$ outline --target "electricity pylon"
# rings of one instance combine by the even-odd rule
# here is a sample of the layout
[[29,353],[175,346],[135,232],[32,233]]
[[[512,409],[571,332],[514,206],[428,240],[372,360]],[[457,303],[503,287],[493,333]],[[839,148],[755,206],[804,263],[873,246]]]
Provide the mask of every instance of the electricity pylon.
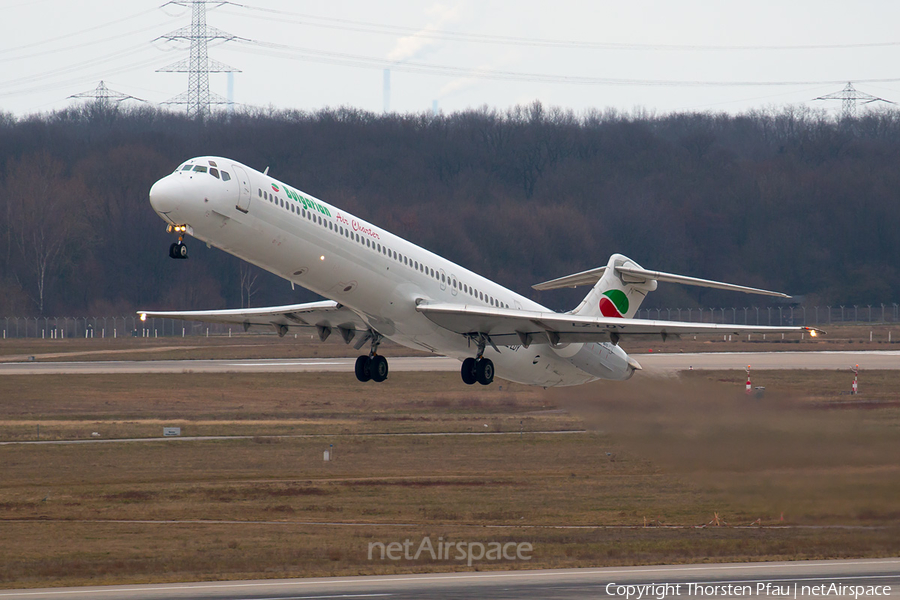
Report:
[[206,4],[222,5],[228,3],[215,0],[173,0],[168,3],[192,8],[192,21],[190,27],[184,27],[164,35],[159,38],[173,41],[186,40],[190,42],[190,57],[157,70],[157,72],[185,72],[189,74],[187,90],[162,104],[184,104],[189,117],[202,119],[209,116],[211,104],[226,104],[228,100],[209,91],[209,72],[240,72],[239,70],[208,57],[208,42],[212,40],[231,41],[238,37],[206,25]]
[[841,120],[854,119],[856,116],[856,106],[858,100],[862,104],[867,104],[878,101],[893,104],[897,103],[859,91],[853,87],[852,82],[848,82],[846,86],[840,91],[815,98],[815,100],[842,100],[842,107]]
[[94,90],[69,96],[70,99],[76,99],[80,98],[91,99],[101,107],[106,108],[113,102],[117,104],[125,100],[131,99],[144,102],[142,99],[111,90],[106,86],[105,82],[101,80],[98,85]]

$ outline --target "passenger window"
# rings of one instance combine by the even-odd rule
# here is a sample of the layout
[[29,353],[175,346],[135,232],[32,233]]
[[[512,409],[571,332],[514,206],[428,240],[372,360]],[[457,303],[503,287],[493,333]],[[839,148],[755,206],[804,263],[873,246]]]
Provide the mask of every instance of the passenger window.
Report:
[[213,176],[217,178],[219,178],[219,173],[217,169],[215,168],[210,168],[209,173]]
[[221,174],[222,180],[225,181],[230,181],[231,177],[230,176],[226,171],[222,171]]
[[263,197],[263,194],[261,189],[258,189],[258,193],[259,197]]
[[206,173],[207,171],[207,167],[198,165],[194,167],[193,171],[195,172],[202,173]]

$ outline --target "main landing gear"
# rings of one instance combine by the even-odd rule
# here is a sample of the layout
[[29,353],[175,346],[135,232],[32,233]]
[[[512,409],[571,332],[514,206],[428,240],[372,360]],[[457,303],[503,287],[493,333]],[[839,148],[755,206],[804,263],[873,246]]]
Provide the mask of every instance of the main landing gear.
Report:
[[179,233],[178,241],[170,245],[169,252],[170,259],[188,259],[188,251],[187,247],[184,243],[184,235],[188,228],[186,225],[169,225],[166,232],[171,233],[175,232]]
[[494,366],[491,360],[483,357],[487,343],[499,351],[487,335],[481,334],[476,335],[470,335],[469,339],[476,342],[478,349],[477,354],[475,358],[469,357],[464,360],[461,367],[461,374],[463,382],[468,385],[472,385],[477,382],[483,385],[489,385],[494,380]]
[[368,355],[362,355],[357,358],[355,365],[355,372],[357,379],[361,382],[366,382],[370,380],[377,382],[382,382],[387,378],[389,370],[388,363],[386,358],[376,353],[383,336],[376,332],[370,330],[369,335],[372,341],[370,351]]
[[461,369],[461,375],[464,383],[471,385],[478,383],[485,385],[492,383],[494,376],[494,369],[493,362],[489,359],[483,357],[479,359],[469,357],[463,361]]

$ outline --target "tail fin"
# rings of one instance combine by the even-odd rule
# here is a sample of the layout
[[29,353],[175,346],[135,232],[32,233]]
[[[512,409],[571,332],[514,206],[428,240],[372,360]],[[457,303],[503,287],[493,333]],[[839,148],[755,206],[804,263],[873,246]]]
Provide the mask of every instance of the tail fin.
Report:
[[628,318],[633,318],[648,293],[657,289],[657,280],[633,277],[619,271],[621,267],[630,269],[643,270],[641,266],[625,256],[620,254],[613,254],[610,258],[607,265],[603,270],[602,275],[589,293],[572,314],[583,316],[598,316]]

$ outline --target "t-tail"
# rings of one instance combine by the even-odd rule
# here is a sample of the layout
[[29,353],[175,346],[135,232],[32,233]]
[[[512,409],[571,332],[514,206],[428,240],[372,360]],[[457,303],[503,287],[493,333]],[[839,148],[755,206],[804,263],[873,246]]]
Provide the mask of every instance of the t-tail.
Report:
[[659,281],[786,298],[791,297],[784,293],[644,269],[634,261],[621,254],[613,254],[605,267],[596,268],[535,285],[534,289],[545,290],[593,284],[592,290],[571,314],[582,316],[598,316],[630,319],[634,317],[648,293],[656,289]]

